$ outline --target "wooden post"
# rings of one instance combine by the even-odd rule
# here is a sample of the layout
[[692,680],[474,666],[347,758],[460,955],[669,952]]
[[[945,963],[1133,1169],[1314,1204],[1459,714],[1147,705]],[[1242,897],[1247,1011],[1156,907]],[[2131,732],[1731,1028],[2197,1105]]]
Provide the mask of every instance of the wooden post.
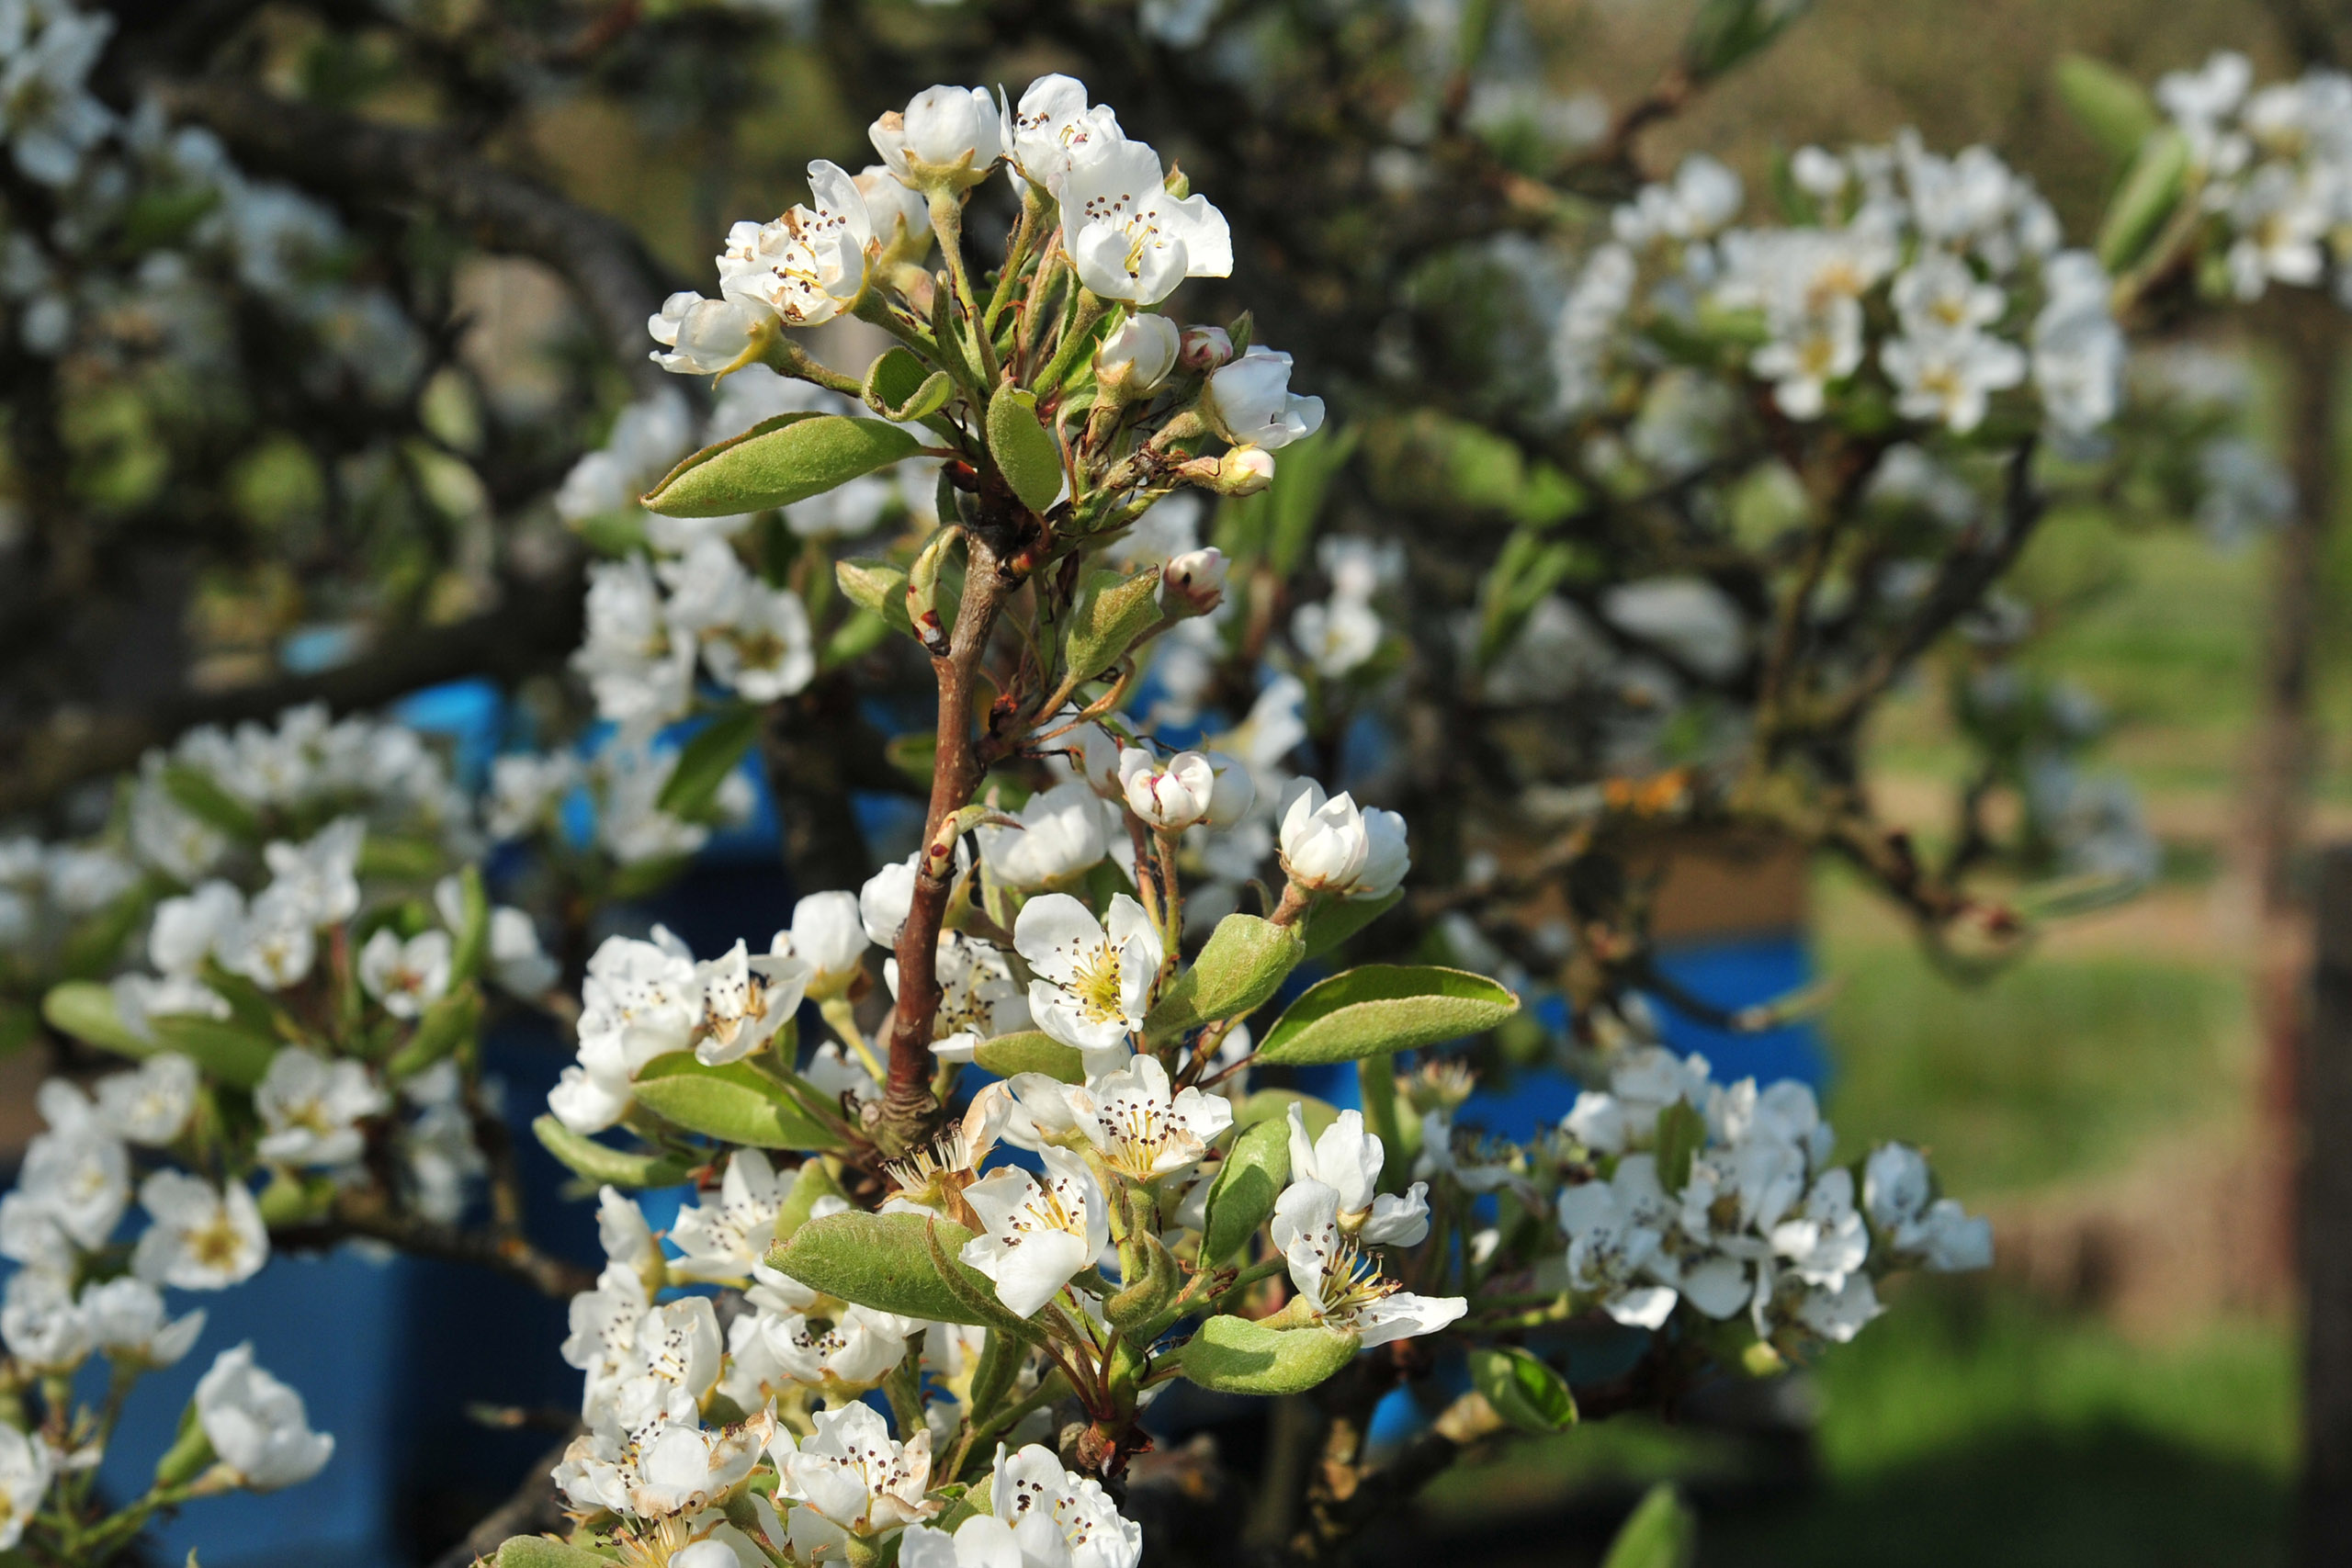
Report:
[[2304,1476],[2298,1562],[2311,1568],[2341,1562],[2352,1534],[2352,846],[2338,845],[2320,856],[2317,898],[2316,961],[2301,1063],[2301,1258],[2305,1294]]

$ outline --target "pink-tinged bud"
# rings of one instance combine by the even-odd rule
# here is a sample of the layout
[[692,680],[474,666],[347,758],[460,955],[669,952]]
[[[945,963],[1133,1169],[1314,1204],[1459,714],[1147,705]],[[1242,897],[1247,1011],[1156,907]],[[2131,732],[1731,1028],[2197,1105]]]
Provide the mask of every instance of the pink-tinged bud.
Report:
[[1197,325],[1183,330],[1179,361],[1186,370],[1198,374],[1206,374],[1232,360],[1233,351],[1229,334],[1223,327]]
[[1162,611],[1171,619],[1203,615],[1213,612],[1221,602],[1229,564],[1219,549],[1211,547],[1182,553],[1170,559],[1164,567],[1159,599]]

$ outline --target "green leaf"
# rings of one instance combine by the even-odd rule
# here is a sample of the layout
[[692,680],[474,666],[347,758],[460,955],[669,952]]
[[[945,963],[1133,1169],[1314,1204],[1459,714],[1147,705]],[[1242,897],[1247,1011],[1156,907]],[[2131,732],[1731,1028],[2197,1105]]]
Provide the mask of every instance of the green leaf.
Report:
[[865,418],[802,412],[780,415],[754,425],[749,432],[685,457],[642,499],[647,510],[674,517],[712,517],[767,510],[808,498],[913,455],[922,446],[916,437],[890,423]]
[[1296,926],[1278,926],[1260,917],[1236,913],[1221,919],[1195,962],[1179,976],[1144,1021],[1148,1041],[1161,1043],[1216,1021],[1244,1018],[1271,998],[1305,954],[1304,935]]
[[1565,1379],[1550,1365],[1525,1349],[1515,1347],[1490,1347],[1470,1350],[1467,1361],[1473,1384],[1504,1420],[1518,1430],[1542,1436],[1558,1433],[1575,1425],[1578,1417],[1575,1399]]
[[481,1020],[482,1005],[480,990],[469,982],[441,997],[425,1009],[409,1040],[385,1063],[386,1077],[395,1085],[407,1080],[448,1055],[475,1036]]
[[1098,585],[1071,614],[1064,647],[1064,660],[1069,676],[1080,681],[1093,679],[1115,664],[1143,633],[1159,620],[1161,614],[1158,597],[1162,572],[1157,565],[1146,567],[1122,581],[1104,573],[1096,579]]
[[[768,1251],[766,1263],[811,1289],[860,1305],[929,1320],[999,1327],[1011,1314],[1000,1305],[986,1314],[967,1304],[974,1294],[994,1303],[994,1283],[956,1257],[971,1234],[951,1222],[911,1213],[877,1214],[850,1212],[808,1221]],[[933,1258],[932,1238],[934,1225],[940,1251],[950,1260],[963,1292],[952,1287]],[[1017,1320],[1024,1336],[1035,1333],[1026,1323]]]
[[1238,1130],[1250,1128],[1270,1120],[1286,1123],[1289,1106],[1298,1104],[1310,1140],[1317,1136],[1336,1121],[1340,1113],[1337,1108],[1318,1099],[1289,1089],[1262,1089],[1250,1093],[1236,1106],[1234,1125]]
[[2122,273],[2140,260],[2148,246],[2171,218],[2185,196],[2192,161],[2188,140],[2177,130],[2165,128],[2143,142],[2103,220],[2097,243],[2098,257],[2110,274]]
[[177,1051],[190,1057],[209,1078],[250,1090],[263,1080],[282,1043],[233,1021],[190,1015],[164,1015],[151,1021],[160,1048]]
[[1003,387],[991,396],[986,416],[986,430],[989,452],[1012,491],[1030,511],[1043,513],[1058,499],[1064,479],[1060,445],[1040,422],[1035,394],[1020,388]]
[[1663,1189],[1669,1194],[1679,1194],[1689,1181],[1691,1166],[1699,1150],[1704,1145],[1708,1134],[1705,1117],[1686,1100],[1678,1099],[1658,1112],[1655,1147],[1657,1177]]
[[1451,968],[1376,964],[1361,966],[1319,983],[1295,1000],[1272,1028],[1259,1050],[1259,1059],[1270,1066],[1313,1066],[1434,1044],[1490,1029],[1518,1010],[1519,998],[1506,987],[1487,977]]
[[1201,1258],[1204,1266],[1226,1259],[1238,1251],[1268,1219],[1290,1175],[1289,1133],[1286,1116],[1260,1122],[1237,1134],[1218,1168],[1206,1200]]
[[710,814],[720,786],[744,758],[760,733],[764,710],[755,705],[741,704],[718,714],[684,743],[674,768],[656,801],[660,810],[687,820],[697,820]]
[[493,1560],[496,1568],[613,1568],[614,1561],[546,1536],[511,1537],[500,1546]]
[[678,1127],[730,1144],[767,1149],[831,1150],[841,1146],[835,1134],[806,1111],[786,1089],[746,1061],[713,1066],[701,1064],[690,1051],[658,1055],[641,1070],[632,1089],[639,1104]]
[[835,581],[847,599],[877,616],[896,630],[911,635],[911,625],[907,611],[906,595],[909,575],[906,570],[884,559],[873,558],[850,558],[836,562]]
[[1654,1486],[1623,1525],[1602,1563],[1602,1568],[1688,1568],[1696,1561],[1697,1524],[1696,1515],[1683,1503],[1670,1484],[1662,1483]]
[[682,1182],[693,1167],[673,1156],[653,1153],[634,1154],[616,1149],[567,1127],[551,1114],[541,1114],[532,1123],[532,1132],[543,1147],[560,1163],[585,1181],[628,1189],[664,1187]]
[[122,1022],[111,988],[95,981],[69,981],[52,987],[41,1000],[41,1016],[53,1030],[85,1043],[131,1057],[142,1057],[157,1051],[157,1043],[138,1035]]
[[1307,918],[1305,957],[1311,960],[1329,953],[1403,900],[1405,891],[1401,886],[1378,898],[1323,899]]
[[252,807],[228,792],[209,772],[187,763],[175,763],[164,766],[161,777],[166,793],[175,803],[212,828],[241,842],[258,842],[262,828]]
[[788,1237],[808,1220],[810,1213],[817,1201],[825,1197],[846,1197],[824,1161],[811,1158],[800,1167],[780,1207],[774,1235],[780,1239]]
[[490,905],[479,866],[469,862],[458,873],[461,912],[459,926],[453,947],[452,964],[452,983],[467,981],[479,973],[489,944]]
[[2142,143],[2162,125],[2162,118],[2144,88],[2135,79],[2108,63],[2081,53],[2062,54],[2053,68],[2053,81],[2059,96],[2073,118],[2120,163],[2134,156]]
[[439,840],[414,836],[381,834],[371,829],[363,841],[356,868],[361,880],[373,878],[407,882],[429,882],[438,878],[446,863],[445,850]]
[[1703,0],[1685,36],[1683,57],[1686,71],[1696,82],[1703,83],[1746,62],[1773,42],[1783,30],[1807,10],[1811,0]]
[[930,370],[904,346],[893,346],[872,364],[863,385],[863,399],[870,409],[896,423],[922,421],[943,409],[954,395],[954,382],[944,371]]
[[1038,1073],[1066,1084],[1083,1084],[1085,1077],[1081,1054],[1040,1031],[1023,1031],[989,1039],[979,1043],[975,1051],[975,1064],[1006,1079],[1022,1073]]
[[1259,1396],[1297,1393],[1317,1386],[1342,1369],[1360,1348],[1358,1336],[1321,1326],[1276,1330],[1248,1319],[1221,1314],[1208,1318],[1178,1353],[1184,1376],[1195,1384],[1216,1392]]

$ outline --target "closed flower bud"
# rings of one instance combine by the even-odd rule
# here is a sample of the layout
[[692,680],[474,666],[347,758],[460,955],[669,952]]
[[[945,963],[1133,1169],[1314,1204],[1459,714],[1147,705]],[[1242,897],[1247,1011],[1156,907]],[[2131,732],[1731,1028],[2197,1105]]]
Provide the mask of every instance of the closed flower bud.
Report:
[[1196,325],[1185,329],[1182,334],[1179,361],[1185,369],[1196,374],[1205,374],[1222,367],[1234,358],[1231,339],[1225,328],[1208,325]]
[[1211,547],[1182,553],[1170,559],[1164,569],[1159,596],[1162,611],[1171,619],[1207,615],[1215,610],[1222,601],[1229,564],[1219,549]]
[[1346,792],[1327,798],[1318,784],[1299,778],[1286,790],[1279,818],[1281,862],[1291,879],[1306,889],[1348,897],[1380,897],[1396,889],[1410,864],[1403,819],[1393,811],[1360,809]]
[[918,189],[963,190],[982,182],[1002,152],[999,107],[986,89],[935,85],[916,96],[904,112],[887,111],[869,128],[869,137],[886,164],[904,184]]
[[1177,474],[1188,482],[1230,496],[1248,496],[1267,489],[1272,479],[1276,468],[1271,454],[1255,446],[1239,446],[1216,457],[1202,457],[1181,464]]
[[1157,763],[1149,752],[1131,747],[1121,753],[1119,771],[1128,808],[1149,826],[1162,831],[1179,831],[1207,818],[1216,786],[1215,772],[1207,757],[1194,751],[1179,752],[1163,765]]
[[775,329],[776,319],[772,311],[729,299],[708,299],[689,289],[671,295],[660,312],[648,319],[649,333],[662,347],[648,355],[663,369],[681,374],[718,374],[754,358]]
[[1093,360],[1098,378],[1104,389],[1123,401],[1146,398],[1159,388],[1174,367],[1179,347],[1179,333],[1174,323],[1163,316],[1145,312],[1131,317],[1105,337]]

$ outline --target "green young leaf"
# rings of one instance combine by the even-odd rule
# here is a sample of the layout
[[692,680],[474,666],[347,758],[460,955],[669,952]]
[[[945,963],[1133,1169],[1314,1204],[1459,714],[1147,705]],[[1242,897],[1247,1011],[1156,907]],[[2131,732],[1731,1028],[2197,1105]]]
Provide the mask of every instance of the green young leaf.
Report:
[[647,510],[673,517],[713,517],[768,510],[811,497],[915,454],[922,443],[891,423],[841,415],[796,412],[763,421],[742,434],[687,457],[642,498]]
[[1080,681],[1093,679],[1115,664],[1143,633],[1158,622],[1161,615],[1158,598],[1161,574],[1157,565],[1145,567],[1123,581],[1102,573],[1093,591],[1071,613],[1064,647],[1064,660],[1069,674]]
[[1577,1421],[1577,1408],[1566,1381],[1552,1366],[1519,1347],[1490,1347],[1470,1350],[1467,1363],[1474,1386],[1504,1420],[1517,1429],[1539,1436],[1563,1432]]
[[2077,53],[2062,54],[2053,68],[2053,81],[2059,96],[2073,118],[2120,163],[2132,158],[2147,137],[2162,126],[2162,118],[2144,88],[2133,78],[2103,61]]
[[991,396],[986,416],[986,430],[989,453],[1016,497],[1033,512],[1042,513],[1053,505],[1061,491],[1064,479],[1060,445],[1040,422],[1035,394],[1020,388],[1003,387]]
[[1810,0],[1703,0],[1684,38],[1683,59],[1686,71],[1695,82],[1704,83],[1737,66],[1765,49],[1809,7]]
[[1279,926],[1258,917],[1237,913],[1221,919],[1195,962],[1180,975],[1145,1020],[1147,1041],[1159,1043],[1216,1021],[1244,1018],[1271,998],[1305,954],[1303,934],[1295,925]]
[[258,842],[262,829],[253,808],[229,793],[209,772],[187,763],[166,764],[161,775],[165,791],[175,803],[202,821],[236,840],[248,843]]
[[1378,898],[1321,899],[1306,920],[1305,957],[1309,960],[1326,955],[1401,902],[1405,891],[1401,886]]
[[396,1085],[416,1076],[473,1039],[480,1026],[483,1003],[479,989],[469,982],[444,995],[426,1008],[409,1040],[384,1064],[387,1079]]
[[544,1149],[584,1181],[629,1189],[666,1187],[682,1182],[693,1167],[677,1157],[656,1154],[634,1154],[616,1149],[567,1127],[551,1114],[543,1114],[533,1120],[532,1132]]
[[157,1043],[135,1034],[121,1020],[113,992],[107,986],[92,981],[69,981],[52,987],[42,999],[41,1016],[52,1029],[86,1043],[132,1057],[147,1056],[158,1049]]
[[376,879],[412,883],[429,883],[437,879],[446,865],[444,847],[438,839],[419,836],[385,834],[370,830],[362,843],[356,871],[362,880]]
[[1339,1110],[1319,1099],[1288,1089],[1262,1089],[1250,1093],[1236,1106],[1234,1125],[1238,1130],[1250,1128],[1269,1120],[1287,1123],[1288,1108],[1293,1104],[1298,1104],[1309,1138],[1317,1137],[1339,1118]]
[[835,568],[836,583],[850,601],[876,615],[895,630],[912,635],[906,605],[907,570],[887,560],[872,558],[854,558],[839,560]]
[[2142,143],[2102,221],[2096,246],[2098,259],[2110,274],[2122,273],[2137,263],[2185,198],[2192,161],[2188,141],[2179,131],[2165,128]]
[[1286,1116],[1261,1121],[1238,1133],[1219,1165],[1206,1201],[1201,1257],[1204,1268],[1236,1254],[1268,1219],[1290,1175],[1289,1132]]
[[187,1055],[209,1078],[249,1090],[262,1082],[282,1043],[237,1022],[191,1015],[164,1015],[152,1021],[159,1047]]
[[1622,1528],[1602,1563],[1602,1568],[1689,1568],[1697,1556],[1697,1517],[1669,1483],[1660,1483],[1652,1488]]
[[657,801],[659,808],[673,817],[697,821],[710,814],[720,787],[748,752],[760,733],[764,710],[753,705],[738,705],[717,715],[684,744],[675,765]]
[[1038,1073],[1066,1084],[1082,1084],[1085,1078],[1081,1054],[1038,1030],[1001,1035],[980,1043],[975,1050],[975,1064],[1006,1079],[1022,1073]]
[[1259,1059],[1268,1065],[1309,1066],[1430,1045],[1491,1029],[1518,1010],[1519,998],[1493,979],[1450,968],[1378,964],[1360,966],[1317,984],[1295,1001],[1272,1028],[1259,1049]]
[[1199,1386],[1216,1392],[1259,1396],[1298,1393],[1318,1385],[1343,1368],[1360,1348],[1357,1335],[1318,1326],[1277,1330],[1238,1316],[1220,1315],[1208,1318],[1178,1354],[1184,1376]]
[[453,951],[451,971],[453,984],[469,979],[479,973],[488,947],[491,907],[479,866],[469,862],[458,873],[461,916]]
[[919,422],[941,411],[954,395],[954,382],[944,371],[928,370],[922,361],[903,346],[893,346],[872,364],[863,385],[863,397],[867,408],[897,423]]
[[520,1536],[508,1539],[500,1546],[493,1560],[495,1568],[613,1568],[614,1561],[546,1536]]
[[[876,1214],[850,1211],[809,1221],[767,1252],[767,1264],[813,1290],[875,1309],[933,1321],[1003,1327],[999,1319],[1012,1315],[1000,1305],[989,1315],[967,1304],[973,1294],[994,1301],[994,1283],[956,1258],[971,1234],[951,1222],[911,1213]],[[962,1292],[951,1285],[933,1258],[933,1226],[940,1250],[951,1262]],[[1019,1332],[1035,1333],[1024,1321]]]
[[1705,1117],[1686,1100],[1679,1099],[1661,1110],[1657,1116],[1655,1148],[1657,1178],[1668,1194],[1679,1194],[1689,1180],[1691,1167],[1699,1150],[1704,1146],[1708,1134]]
[[639,1104],[678,1127],[728,1143],[767,1149],[831,1150],[840,1146],[836,1135],[808,1113],[786,1089],[747,1061],[712,1066],[700,1063],[690,1051],[658,1055],[641,1070],[632,1089]]

